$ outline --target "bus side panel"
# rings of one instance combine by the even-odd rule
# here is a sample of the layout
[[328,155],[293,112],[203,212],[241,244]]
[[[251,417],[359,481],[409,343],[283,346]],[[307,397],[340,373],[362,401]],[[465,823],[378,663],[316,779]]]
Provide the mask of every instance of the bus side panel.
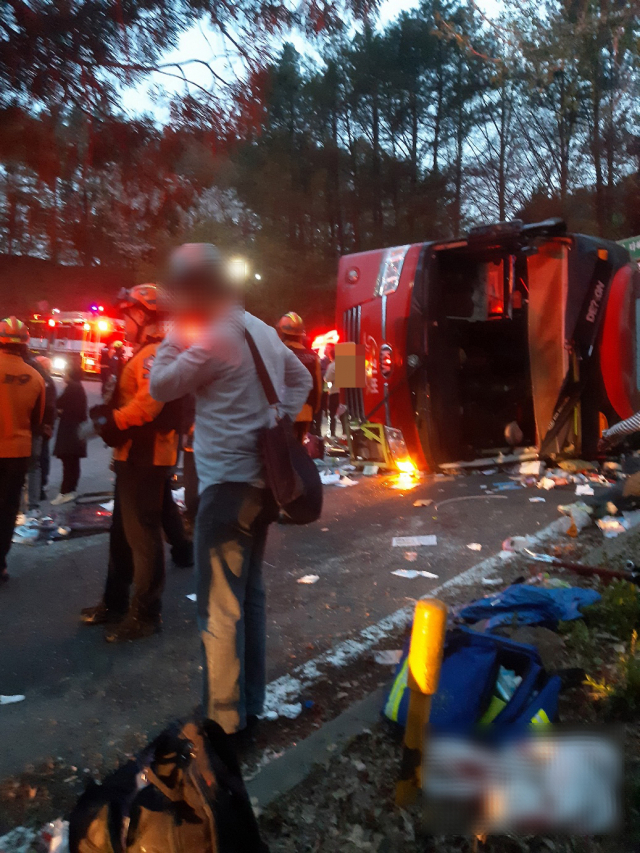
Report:
[[340,333],[340,342],[364,343],[366,351],[366,387],[362,389],[343,389],[343,399],[352,418],[364,421],[369,413],[382,401],[382,387],[379,381],[378,366],[378,351],[381,340],[381,300],[374,295],[380,267],[386,250],[377,250],[345,256],[340,259],[338,274],[336,312],[336,327]]
[[387,297],[386,314],[386,333],[384,342],[392,348],[393,369],[387,383],[387,396],[390,425],[402,431],[410,456],[418,468],[423,470],[428,467],[420,439],[416,417],[415,404],[410,382],[411,368],[407,363],[408,349],[408,327],[417,268],[423,244],[413,244],[406,255],[398,289]]
[[628,264],[617,271],[611,285],[605,312],[600,349],[600,364],[605,389],[609,402],[619,417],[623,419],[629,417],[640,409],[640,273],[634,265]]

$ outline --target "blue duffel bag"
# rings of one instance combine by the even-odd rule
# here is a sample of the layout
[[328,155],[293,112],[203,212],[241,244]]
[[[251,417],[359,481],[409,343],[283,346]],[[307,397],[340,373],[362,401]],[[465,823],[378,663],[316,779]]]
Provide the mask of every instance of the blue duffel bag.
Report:
[[[531,728],[548,725],[556,720],[561,682],[560,676],[547,674],[535,647],[490,634],[481,634],[465,628],[458,628],[447,633],[438,689],[432,701],[430,720],[431,729],[436,733],[452,735],[467,735],[481,733],[493,739],[500,739],[524,732]],[[410,692],[407,686],[408,664],[408,647],[407,643],[382,712],[387,718],[404,727],[406,723]]]

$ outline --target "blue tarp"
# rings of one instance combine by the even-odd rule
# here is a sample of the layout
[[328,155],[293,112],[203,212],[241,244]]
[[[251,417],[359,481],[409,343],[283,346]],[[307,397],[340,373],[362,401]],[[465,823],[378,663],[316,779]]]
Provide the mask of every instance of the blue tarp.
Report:
[[538,588],[522,584],[515,584],[499,593],[474,602],[459,611],[459,616],[467,622],[474,623],[485,619],[489,620],[486,627],[489,631],[501,625],[526,625],[541,624],[546,626],[555,627],[559,621],[573,620],[581,617],[581,608],[599,601],[601,597],[597,591],[578,587],[551,589]]

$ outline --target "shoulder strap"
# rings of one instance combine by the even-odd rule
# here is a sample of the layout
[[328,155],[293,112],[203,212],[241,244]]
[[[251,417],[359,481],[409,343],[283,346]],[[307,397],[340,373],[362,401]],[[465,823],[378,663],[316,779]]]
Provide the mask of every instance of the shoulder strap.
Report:
[[245,338],[250,349],[256,369],[259,378],[268,401],[270,405],[277,405],[280,401],[258,348],[253,338],[247,329],[245,329]]

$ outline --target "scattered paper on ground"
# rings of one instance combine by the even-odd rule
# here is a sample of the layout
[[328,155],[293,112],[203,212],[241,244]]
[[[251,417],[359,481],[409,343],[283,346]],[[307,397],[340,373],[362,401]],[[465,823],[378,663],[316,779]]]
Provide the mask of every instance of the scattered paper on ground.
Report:
[[580,484],[577,485],[575,494],[578,496],[592,496],[595,494],[593,488],[588,484]]
[[491,587],[499,585],[502,583],[502,579],[498,578],[482,578],[482,585],[486,587]]
[[100,504],[100,507],[110,512],[113,512],[114,506],[114,500],[112,499],[110,500]]
[[432,579],[438,579],[438,575],[428,571],[415,570],[411,569],[400,569],[390,572],[394,575],[407,579],[414,579],[420,576],[421,577]]
[[417,559],[418,555],[416,551],[405,551],[404,554],[404,559],[410,562],[415,562]]
[[610,516],[606,516],[596,521],[597,526],[603,531],[605,538],[614,538],[628,529],[629,525],[625,519],[621,519]]
[[315,584],[319,580],[319,576],[315,574],[309,574],[304,576],[297,579],[297,583],[304,584]]
[[364,476],[373,476],[377,475],[380,467],[376,465],[369,464],[364,466],[363,471]]
[[546,498],[542,497],[531,497],[530,499],[529,497],[529,502],[534,503],[542,503],[546,502]]
[[425,535],[421,536],[416,536],[394,537],[392,540],[392,547],[407,547],[407,548],[423,546],[433,546],[437,545],[437,539],[436,535]]
[[15,695],[0,695],[0,705],[5,705],[17,703],[26,699],[24,695],[17,694]]
[[474,542],[473,543],[469,543],[466,547],[470,550],[475,551],[481,551],[483,546],[479,543]]
[[174,501],[180,508],[185,509],[185,487],[180,487],[172,490],[172,497]]
[[196,600],[197,602],[197,594],[193,593],[194,594],[187,594],[186,597],[188,599],[195,602]]
[[337,484],[342,487],[348,487],[358,485],[358,480],[352,479],[345,475],[340,478]]
[[431,499],[419,499],[415,501],[414,500],[413,506],[416,507],[427,507],[433,504],[433,500]]
[[383,650],[374,652],[373,656],[376,663],[382,665],[397,665],[401,659],[402,653],[402,649],[398,649],[394,650]]

